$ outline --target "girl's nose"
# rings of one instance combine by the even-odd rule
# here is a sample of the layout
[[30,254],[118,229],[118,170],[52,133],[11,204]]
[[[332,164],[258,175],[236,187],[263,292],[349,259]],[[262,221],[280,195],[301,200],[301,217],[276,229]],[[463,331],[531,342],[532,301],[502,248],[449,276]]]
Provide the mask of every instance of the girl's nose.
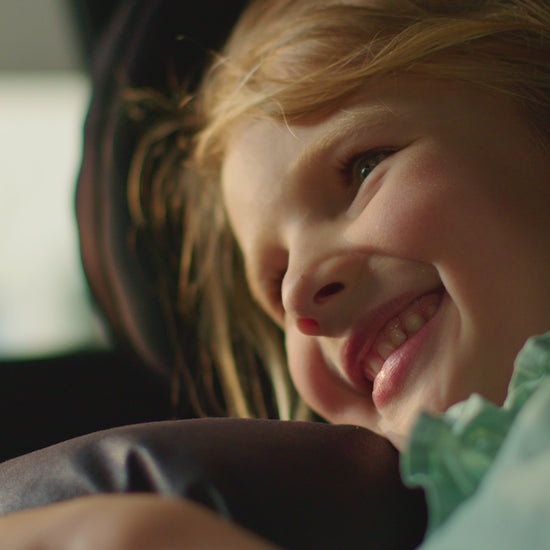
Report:
[[349,318],[349,310],[353,305],[352,291],[358,278],[360,267],[356,257],[346,254],[330,258],[308,266],[301,265],[301,270],[290,267],[283,283],[283,304],[286,312],[295,322],[300,331],[308,335],[328,335],[337,331],[342,319]]

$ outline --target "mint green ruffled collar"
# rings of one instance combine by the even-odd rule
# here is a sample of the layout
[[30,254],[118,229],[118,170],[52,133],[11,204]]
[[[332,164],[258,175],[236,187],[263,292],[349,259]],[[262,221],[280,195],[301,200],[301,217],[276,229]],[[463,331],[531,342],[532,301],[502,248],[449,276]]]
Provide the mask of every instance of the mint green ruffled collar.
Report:
[[434,416],[426,414],[420,415],[411,434],[408,450],[401,455],[401,475],[406,484],[413,487],[421,486],[425,489],[429,513],[429,534],[443,523],[456,507],[472,495],[491,466],[518,413],[531,396],[550,373],[550,333],[530,338],[517,356],[506,400],[500,408],[474,393],[470,398],[451,407],[445,414]]

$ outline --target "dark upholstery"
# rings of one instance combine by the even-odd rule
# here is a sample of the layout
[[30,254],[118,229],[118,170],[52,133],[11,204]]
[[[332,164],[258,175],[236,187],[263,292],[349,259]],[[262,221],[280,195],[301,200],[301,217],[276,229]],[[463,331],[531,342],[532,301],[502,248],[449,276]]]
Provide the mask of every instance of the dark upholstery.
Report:
[[2,421],[0,447],[0,462],[68,439],[95,431],[134,423],[171,418],[169,381],[122,352],[106,351],[82,351],[54,357],[2,362],[0,366],[0,417]]
[[361,428],[308,423],[251,420],[202,419],[140,425],[92,434],[0,465],[0,512],[4,513],[94,493],[147,491],[173,496],[184,496],[205,504],[224,516],[289,549],[395,550],[416,547],[423,536],[425,521],[423,493],[404,490],[397,474],[397,456],[387,441]]

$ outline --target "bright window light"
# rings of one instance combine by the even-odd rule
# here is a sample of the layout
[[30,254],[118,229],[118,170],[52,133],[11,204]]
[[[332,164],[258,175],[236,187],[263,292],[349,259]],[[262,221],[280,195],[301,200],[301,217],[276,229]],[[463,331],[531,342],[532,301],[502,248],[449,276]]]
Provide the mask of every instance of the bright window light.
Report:
[[99,343],[103,338],[92,310],[80,262],[74,207],[74,193],[82,143],[82,126],[89,97],[89,82],[85,75],[70,72],[48,73],[0,73],[0,149],[2,153],[0,165],[0,356],[14,358],[53,354]]

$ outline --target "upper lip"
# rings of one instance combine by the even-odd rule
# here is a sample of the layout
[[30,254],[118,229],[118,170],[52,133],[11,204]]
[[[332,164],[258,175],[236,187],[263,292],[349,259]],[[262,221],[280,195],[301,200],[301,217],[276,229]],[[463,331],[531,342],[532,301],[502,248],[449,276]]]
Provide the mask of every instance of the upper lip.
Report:
[[[345,340],[341,349],[341,363],[347,376],[354,385],[365,387],[366,376],[362,367],[362,362],[371,350],[380,331],[388,322],[406,309],[413,301],[422,296],[439,290],[432,289],[422,292],[410,292],[390,300],[371,310],[355,324],[349,335]],[[373,383],[372,379],[368,382]]]

